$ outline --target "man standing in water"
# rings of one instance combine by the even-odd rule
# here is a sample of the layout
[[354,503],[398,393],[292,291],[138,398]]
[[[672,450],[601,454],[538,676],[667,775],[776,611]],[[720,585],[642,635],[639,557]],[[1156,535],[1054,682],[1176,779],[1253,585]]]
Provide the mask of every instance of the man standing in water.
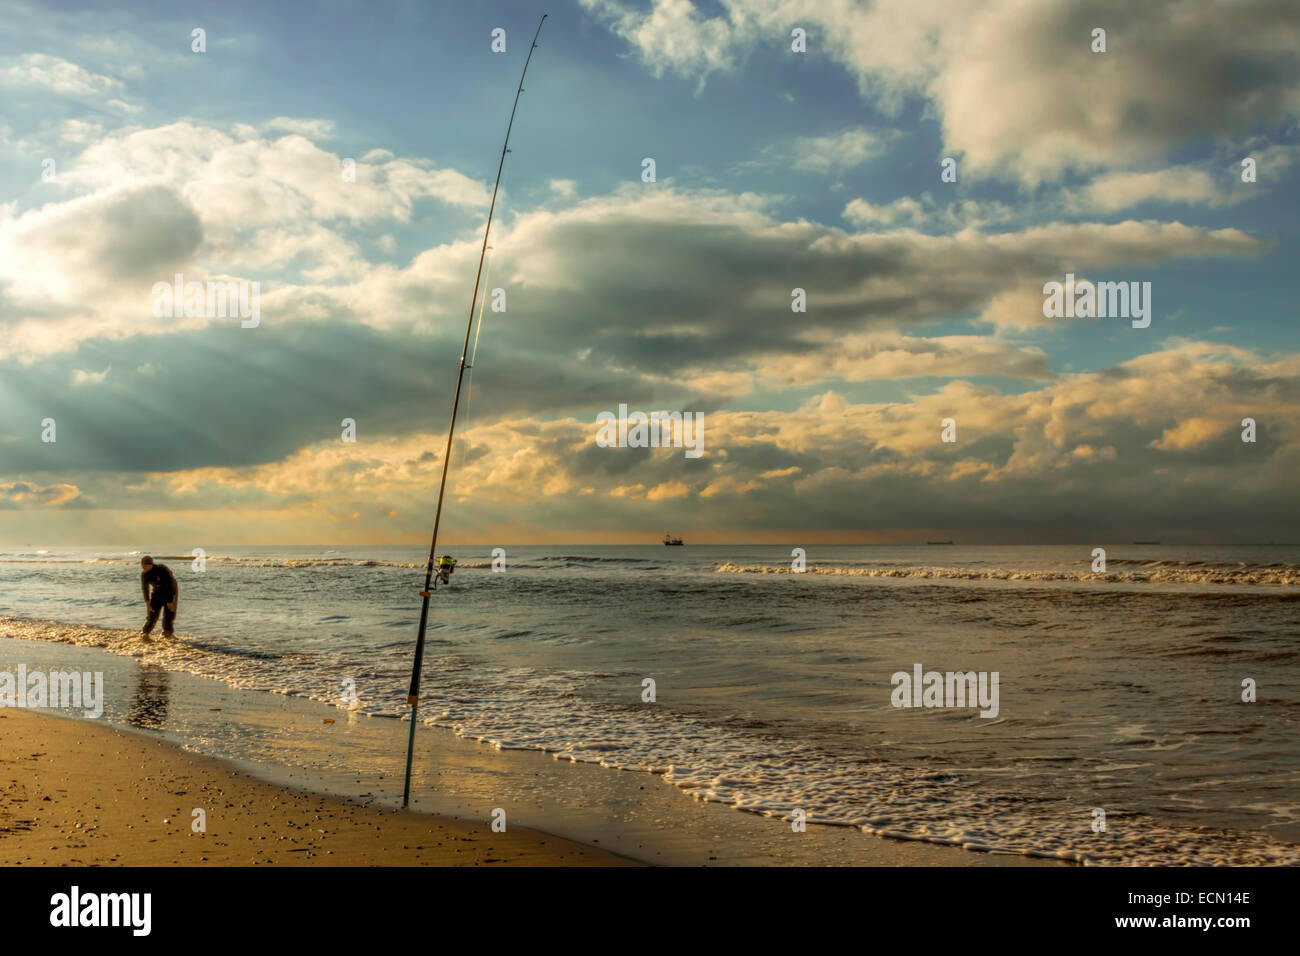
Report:
[[147,637],[151,632],[161,611],[163,614],[163,636],[172,637],[176,614],[179,588],[175,577],[166,565],[155,564],[151,556],[146,555],[141,558],[142,573],[141,584],[147,610],[147,619],[141,634]]

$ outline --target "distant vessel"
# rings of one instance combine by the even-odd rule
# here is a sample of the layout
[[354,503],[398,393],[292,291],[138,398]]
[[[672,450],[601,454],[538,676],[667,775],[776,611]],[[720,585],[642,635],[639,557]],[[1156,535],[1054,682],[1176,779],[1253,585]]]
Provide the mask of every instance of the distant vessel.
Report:
[[946,541],[926,541],[927,545],[952,545],[955,543],[951,540]]
[[1135,545],[1159,545],[1162,543],[1158,540],[1136,540],[1132,543]]
[[673,536],[670,534],[666,534],[663,540],[663,544],[667,546],[680,546],[684,543],[681,537]]

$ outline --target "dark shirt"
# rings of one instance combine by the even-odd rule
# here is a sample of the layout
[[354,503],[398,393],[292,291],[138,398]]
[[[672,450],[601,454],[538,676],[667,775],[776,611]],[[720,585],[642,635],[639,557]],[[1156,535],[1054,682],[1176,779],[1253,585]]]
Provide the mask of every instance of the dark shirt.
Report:
[[167,566],[155,563],[149,570],[142,572],[141,578],[142,590],[146,601],[150,600],[150,585],[152,585],[154,602],[169,603],[175,599],[178,593],[178,587],[175,577]]

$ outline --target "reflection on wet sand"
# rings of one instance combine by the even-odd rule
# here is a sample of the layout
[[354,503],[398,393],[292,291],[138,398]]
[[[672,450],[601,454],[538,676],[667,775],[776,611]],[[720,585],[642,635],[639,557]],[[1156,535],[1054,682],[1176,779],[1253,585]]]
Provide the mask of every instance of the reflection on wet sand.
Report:
[[169,672],[159,667],[143,665],[139,670],[130,710],[126,718],[128,723],[132,726],[144,729],[161,729],[165,726],[168,714],[169,682]]

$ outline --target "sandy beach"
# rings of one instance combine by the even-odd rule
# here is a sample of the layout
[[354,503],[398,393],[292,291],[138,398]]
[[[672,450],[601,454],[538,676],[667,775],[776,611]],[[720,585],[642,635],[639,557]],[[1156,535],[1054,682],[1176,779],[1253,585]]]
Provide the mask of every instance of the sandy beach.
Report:
[[[100,724],[6,709],[0,718],[0,866],[177,866],[380,866],[548,866],[631,865],[627,858],[528,829],[513,828],[504,833],[449,817],[380,808],[255,780],[222,761],[187,753],[167,744]],[[193,810],[205,811],[206,833],[192,832]]]

